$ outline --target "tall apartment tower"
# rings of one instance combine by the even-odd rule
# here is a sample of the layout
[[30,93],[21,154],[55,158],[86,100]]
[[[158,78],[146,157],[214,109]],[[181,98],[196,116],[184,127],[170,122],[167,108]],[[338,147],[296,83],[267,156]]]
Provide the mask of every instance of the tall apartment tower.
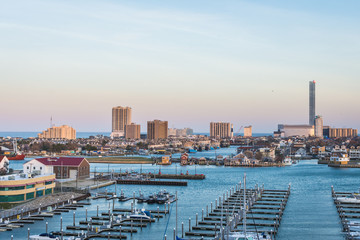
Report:
[[247,126],[245,127],[244,128],[244,137],[252,137],[252,126]]
[[210,125],[210,137],[217,138],[229,138],[233,137],[233,126],[231,123],[221,122],[211,122]]
[[309,125],[315,125],[315,88],[316,82],[314,80],[309,82]]
[[320,116],[316,116],[315,119],[315,137],[323,138],[323,118]]
[[132,109],[129,107],[124,107],[118,106],[112,108],[112,130],[111,137],[123,137],[125,133],[125,126],[131,124],[131,113]]
[[138,124],[132,123],[129,125],[125,125],[125,138],[128,139],[140,139],[140,132],[141,126]]
[[168,136],[168,121],[165,121],[156,120],[152,121],[148,121],[147,124],[147,139],[157,140],[158,139],[166,139]]

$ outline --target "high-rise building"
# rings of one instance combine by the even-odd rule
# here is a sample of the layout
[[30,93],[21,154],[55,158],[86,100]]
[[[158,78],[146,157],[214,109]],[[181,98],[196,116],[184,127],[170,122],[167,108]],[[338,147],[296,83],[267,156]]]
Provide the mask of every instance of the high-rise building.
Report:
[[247,126],[245,127],[244,128],[244,137],[252,137],[252,126]]
[[140,130],[141,126],[137,124],[133,123],[129,124],[131,125],[125,125],[125,138],[128,139],[140,139]]
[[111,137],[123,137],[125,134],[125,125],[130,125],[131,123],[131,113],[132,109],[129,107],[124,107],[118,106],[112,108],[112,130]]
[[41,133],[38,134],[39,139],[40,138],[51,139],[76,139],[76,131],[75,129],[71,127],[66,125],[63,125],[58,127],[54,126],[50,128],[49,128]]
[[217,138],[229,138],[233,137],[233,126],[231,123],[223,122],[211,122],[210,125],[210,137]]
[[168,136],[179,137],[184,137],[189,135],[193,135],[193,129],[189,128],[178,129],[174,128],[169,128],[168,131]]
[[316,82],[314,80],[309,82],[309,125],[315,125],[315,88]]
[[315,137],[323,138],[323,118],[320,116],[316,116],[315,119]]
[[348,137],[354,137],[358,136],[358,131],[357,129],[347,128],[329,128],[329,137],[331,138]]
[[165,121],[155,120],[153,121],[148,121],[147,124],[147,139],[151,139],[155,140],[160,139],[166,139],[168,136],[168,121]]

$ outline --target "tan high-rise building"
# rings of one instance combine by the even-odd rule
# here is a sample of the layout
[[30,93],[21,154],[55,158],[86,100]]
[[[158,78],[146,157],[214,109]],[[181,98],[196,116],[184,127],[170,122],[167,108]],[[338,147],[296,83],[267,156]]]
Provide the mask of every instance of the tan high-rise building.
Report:
[[347,128],[329,128],[329,137],[332,138],[349,137],[356,137],[358,135],[358,131],[357,129]]
[[131,125],[125,125],[125,138],[128,139],[140,139],[140,127],[141,129],[140,125],[133,123],[129,124]]
[[315,133],[315,137],[323,138],[323,118],[320,116],[316,116],[315,119],[315,123],[314,127]]
[[210,137],[219,138],[229,138],[233,137],[233,126],[231,123],[221,122],[211,122],[210,125]]
[[252,137],[252,126],[247,126],[245,127],[244,128],[244,137]]
[[53,139],[76,139],[76,131],[75,129],[71,127],[66,125],[63,125],[58,127],[54,126],[50,128],[49,128],[41,133],[38,134],[39,139],[40,138]]
[[113,107],[112,110],[112,130],[111,137],[123,137],[125,134],[125,125],[130,125],[131,123],[131,113],[132,109],[129,107],[123,107],[119,106],[117,107]]
[[153,140],[162,139],[166,139],[168,136],[168,121],[165,121],[155,120],[153,121],[148,121],[147,124],[147,139],[155,139]]

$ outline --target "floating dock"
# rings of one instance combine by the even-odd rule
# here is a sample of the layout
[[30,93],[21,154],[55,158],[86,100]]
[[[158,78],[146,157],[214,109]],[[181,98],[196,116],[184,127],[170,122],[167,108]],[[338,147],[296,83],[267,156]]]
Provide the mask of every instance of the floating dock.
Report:
[[[182,225],[182,231],[181,236],[190,239],[208,238],[213,239],[222,239],[220,231],[225,229],[227,227],[233,231],[241,231],[245,223],[244,219],[245,217],[243,209],[244,199],[244,191],[238,184],[235,188],[231,189],[213,203],[205,207],[200,214],[197,213],[195,217],[195,221],[189,218],[188,229],[184,235],[184,225]],[[290,184],[288,190],[268,190],[256,187],[253,189],[246,189],[246,204],[248,209],[246,213],[246,228],[248,232],[254,232],[261,233],[265,232],[274,237],[276,236],[290,193]],[[237,216],[238,220],[235,225],[233,220],[235,215]]]
[[176,186],[187,186],[187,182],[183,181],[164,181],[146,180],[122,180],[120,179],[116,181],[118,182],[116,183],[120,184],[124,184],[137,185],[159,185]]
[[338,200],[338,198],[351,196],[351,195],[355,193],[347,192],[335,192],[333,187],[332,185],[331,190],[332,196],[340,218],[343,229],[343,231],[347,233],[346,235],[346,239],[350,240],[355,239],[360,239],[360,201],[354,202],[342,202]]

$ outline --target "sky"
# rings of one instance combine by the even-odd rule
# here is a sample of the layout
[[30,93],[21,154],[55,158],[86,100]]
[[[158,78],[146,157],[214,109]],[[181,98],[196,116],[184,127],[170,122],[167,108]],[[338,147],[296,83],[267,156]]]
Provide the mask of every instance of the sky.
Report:
[[142,125],[142,132],[146,130],[146,121],[156,119],[167,120],[172,128],[192,127],[195,132],[208,132],[210,121],[222,121],[234,123],[234,132],[239,132],[240,126],[253,125],[253,132],[266,133],[276,130],[279,123],[294,124],[306,124],[308,120],[308,82],[316,79],[316,114],[323,116],[325,125],[336,127],[351,127],[360,129],[359,90],[360,34],[358,9],[360,2],[356,0],[339,1],[329,0],[310,1],[236,0],[213,1],[207,0],[158,1],[154,0],[123,1],[119,0],[0,0],[0,80],[1,98],[0,131],[42,131],[49,127],[51,115],[55,125],[67,124],[79,131],[111,131],[111,108],[115,106],[132,106],[132,121]]

